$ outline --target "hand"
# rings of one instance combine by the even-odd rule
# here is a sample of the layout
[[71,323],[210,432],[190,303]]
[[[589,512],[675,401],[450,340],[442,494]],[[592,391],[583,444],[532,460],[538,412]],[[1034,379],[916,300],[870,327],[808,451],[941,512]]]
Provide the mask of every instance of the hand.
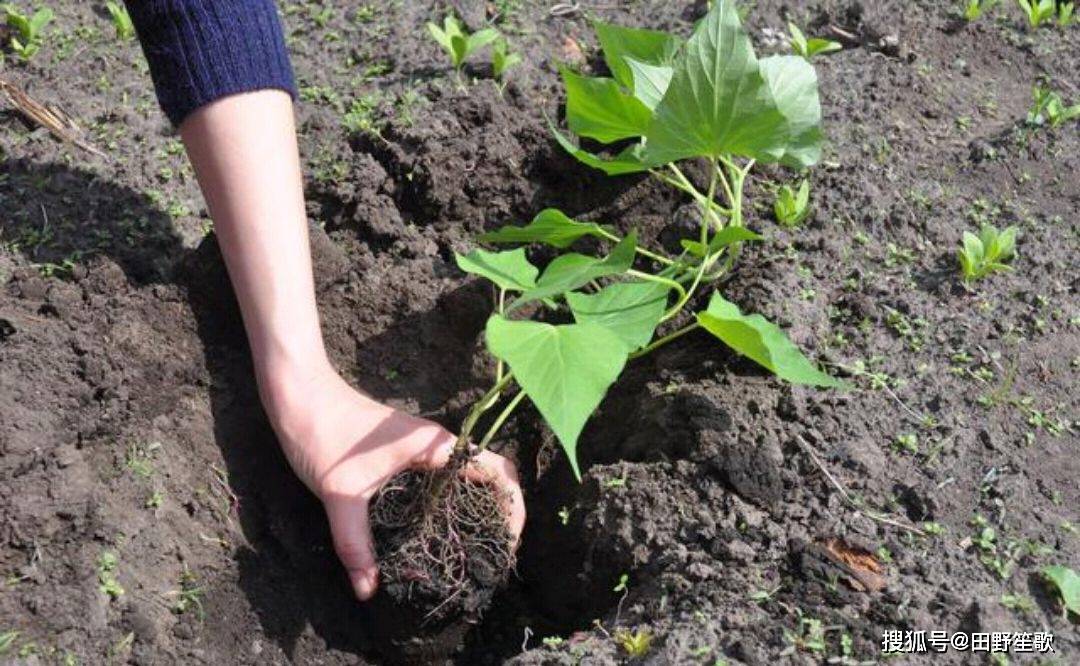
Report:
[[[355,594],[361,600],[371,599],[378,587],[378,570],[368,512],[369,502],[383,484],[405,469],[433,469],[446,465],[457,437],[436,424],[383,405],[357,391],[328,366],[261,381],[263,400],[285,453],[295,472],[322,502],[330,523],[335,550],[348,572]],[[498,485],[506,494],[508,525],[516,543],[525,524],[525,507],[514,464],[503,457],[485,450],[466,472],[473,479]]]

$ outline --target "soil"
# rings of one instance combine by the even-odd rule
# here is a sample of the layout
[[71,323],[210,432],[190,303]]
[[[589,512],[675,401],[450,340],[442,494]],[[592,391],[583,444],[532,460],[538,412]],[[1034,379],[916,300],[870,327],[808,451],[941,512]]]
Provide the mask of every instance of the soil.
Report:
[[[819,35],[835,24],[849,34],[843,51],[817,59],[828,144],[825,162],[811,173],[814,214],[801,228],[787,231],[770,220],[771,185],[794,174],[761,168],[751,181],[749,225],[769,238],[746,252],[723,291],[730,300],[779,322],[812,357],[852,369],[861,360],[876,375],[851,377],[857,389],[831,393],[786,386],[697,333],[631,364],[581,438],[584,481],[577,484],[533,409],[520,409],[499,444],[520,466],[530,515],[515,574],[450,659],[459,664],[605,664],[627,662],[627,632],[651,639],[643,664],[818,663],[831,657],[880,660],[883,631],[1052,631],[1058,664],[1080,660],[1080,633],[1038,574],[1049,563],[1080,569],[1080,462],[1078,440],[1080,123],[1032,132],[1023,125],[1035,81],[1047,76],[1069,101],[1080,101],[1080,28],[1029,30],[1011,2],[971,25],[955,20],[950,2],[750,2],[747,22],[760,53],[776,52],[788,18]],[[54,3],[57,14],[42,51],[28,64],[8,54],[0,74],[80,120],[108,160],[67,147],[10,113],[0,115],[0,557],[0,634],[15,631],[0,659],[22,663],[388,663],[370,608],[353,601],[318,504],[291,474],[259,406],[242,330],[202,201],[175,136],[158,111],[137,44],[117,41],[98,3]],[[643,177],[608,178],[574,163],[550,140],[545,117],[559,117],[558,61],[579,59],[600,68],[588,22],[579,11],[553,17],[550,2],[458,2],[464,20],[475,29],[493,8],[524,60],[501,93],[479,65],[466,72],[478,81],[461,88],[422,24],[443,14],[438,3],[288,4],[283,15],[303,96],[298,108],[321,311],[333,360],[351,381],[395,405],[455,428],[492,375],[479,338],[492,304],[487,287],[457,271],[451,253],[472,247],[471,236],[553,206],[663,243],[686,216],[686,201]],[[954,261],[962,233],[984,221],[1021,228],[1015,268],[965,289]],[[646,0],[594,9],[604,20],[687,32],[706,4]],[[362,97],[380,134],[349,134],[341,118]],[[986,663],[989,655],[949,651],[933,663]],[[859,505],[927,535],[874,520],[845,501],[836,483]]]

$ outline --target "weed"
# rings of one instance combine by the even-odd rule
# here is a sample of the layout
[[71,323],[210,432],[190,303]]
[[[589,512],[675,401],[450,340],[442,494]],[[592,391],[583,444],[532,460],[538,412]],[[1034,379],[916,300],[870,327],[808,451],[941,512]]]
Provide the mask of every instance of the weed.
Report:
[[114,552],[108,551],[103,551],[100,555],[97,562],[97,575],[99,583],[99,589],[112,599],[116,599],[124,594],[124,589],[119,583],[116,577],[115,572],[118,565],[118,559]]
[[919,444],[917,435],[913,433],[908,433],[897,436],[893,446],[896,450],[906,451],[913,454],[917,454],[919,451]]
[[125,467],[134,474],[139,477],[146,479],[153,475],[154,469],[151,458],[154,451],[160,448],[160,443],[155,442],[147,445],[139,445],[135,444],[128,447],[125,456]]
[[842,50],[842,45],[838,42],[820,38],[807,38],[801,30],[793,23],[789,22],[788,27],[790,35],[789,44],[793,52],[809,61],[818,55]]
[[1056,22],[1059,27],[1064,28],[1069,26],[1076,22],[1077,18],[1075,14],[1075,2],[1059,2],[1057,6]]
[[21,632],[14,630],[11,630],[0,633],[0,655],[7,654],[13,646],[15,642],[21,634]]
[[810,185],[808,179],[802,179],[797,191],[793,190],[789,185],[785,184],[779,188],[774,206],[774,213],[778,222],[784,227],[795,227],[804,221],[810,213],[809,199],[810,195]]
[[156,509],[161,507],[164,497],[163,492],[155,490],[145,501],[144,504],[145,508],[150,509]]
[[343,124],[351,133],[368,135],[375,137],[381,137],[383,122],[379,113],[382,97],[377,93],[369,93],[353,100],[348,110],[343,117]]
[[1011,610],[1026,614],[1034,611],[1035,607],[1034,603],[1030,597],[1025,595],[1019,594],[1014,595],[1010,594],[1003,594],[1000,599],[1001,604],[1005,607]]
[[652,637],[651,633],[643,629],[637,630],[633,632],[623,629],[616,632],[614,637],[620,646],[627,654],[630,658],[644,657],[649,651],[652,644]]
[[109,1],[104,4],[108,12],[115,31],[116,37],[121,40],[129,40],[135,37],[135,29],[131,18],[125,6],[115,2]]
[[790,646],[780,653],[780,656],[789,656],[797,651],[801,651],[822,654],[826,651],[825,630],[821,620],[804,616],[799,612],[797,631],[794,632],[784,629],[784,638]]
[[205,616],[202,600],[205,592],[203,588],[198,586],[196,577],[185,568],[181,575],[179,589],[168,594],[178,597],[172,608],[174,613],[181,615],[195,609],[201,622]]
[[1052,128],[1056,128],[1068,121],[1080,119],[1080,103],[1069,106],[1066,106],[1060,94],[1043,85],[1036,85],[1033,90],[1033,104],[1028,113],[1026,121],[1031,127],[1040,127],[1048,125]]
[[[542,271],[527,260],[524,247],[496,253],[480,249],[456,257],[460,269],[493,281],[500,295],[486,328],[486,347],[497,361],[495,385],[472,407],[462,426],[457,450],[463,455],[480,418],[508,395],[513,395],[479,441],[478,449],[486,448],[517,406],[528,397],[554,432],[578,477],[577,441],[583,427],[628,362],[700,329],[787,381],[824,387],[845,386],[809,361],[779,327],[759,315],[747,315],[714,289],[708,304],[680,328],[657,335],[662,325],[681,316],[700,292],[731,272],[743,243],[763,238],[745,227],[744,190],[749,173],[759,161],[804,169],[819,161],[821,152],[820,106],[814,68],[797,55],[757,59],[731,0],[716,0],[688,41],[669,33],[594,23],[612,77],[587,77],[563,67],[567,125],[573,134],[609,145],[637,139],[612,158],[590,153],[552,126],[558,143],[580,162],[613,176],[644,172],[693,199],[701,215],[696,238],[682,240],[683,254],[673,258],[639,244],[635,231],[621,235],[601,224],[575,221],[554,208],[540,212],[529,225],[505,227],[480,236],[481,243],[541,243],[563,251],[585,236],[610,245],[604,257],[569,252],[557,257]],[[701,159],[709,166],[704,188],[700,188],[677,166],[682,160]],[[540,305],[574,323],[549,323],[521,315],[535,311]]]
[[8,26],[14,29],[17,34],[10,39],[10,45],[14,52],[24,60],[29,60],[40,50],[44,40],[44,30],[54,17],[54,12],[48,7],[40,8],[31,15],[23,14],[13,4],[6,4],[4,10]]
[[1015,243],[1018,230],[1015,226],[1011,226],[1002,231],[989,224],[984,224],[977,235],[970,232],[964,232],[962,246],[958,253],[958,257],[964,282],[970,283],[982,279],[995,272],[1012,270],[1006,263],[1013,258],[1015,251]]
[[429,32],[438,44],[442,46],[449,56],[454,69],[460,74],[465,62],[470,56],[499,39],[500,33],[497,29],[489,27],[470,34],[466,30],[462,22],[451,14],[445,17],[442,29],[437,24],[429,22],[427,26]]

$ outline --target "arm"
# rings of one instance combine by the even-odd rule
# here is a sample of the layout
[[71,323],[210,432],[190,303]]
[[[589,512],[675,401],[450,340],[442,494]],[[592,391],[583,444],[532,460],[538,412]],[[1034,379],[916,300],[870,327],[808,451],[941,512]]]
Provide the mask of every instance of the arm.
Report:
[[[210,211],[247,331],[261,399],[284,451],[296,474],[324,504],[338,555],[348,571],[356,595],[363,600],[375,594],[377,571],[368,519],[368,503],[376,491],[395,474],[407,468],[431,468],[446,464],[455,437],[436,424],[387,407],[353,389],[333,370],[324,350],[316,306],[292,103],[276,63],[270,61],[266,78],[254,76],[246,84],[207,91],[199,82],[219,83],[233,75],[206,73],[224,60],[202,57],[215,47],[205,36],[217,34],[214,29],[196,25],[190,32],[197,41],[180,48],[170,40],[184,31],[162,30],[160,25],[190,24],[193,16],[212,22],[208,8],[227,12],[229,0],[152,0],[131,5],[163,105],[179,128]],[[499,456],[485,452],[478,461],[481,471],[508,490],[510,527],[517,536],[524,525],[524,505],[512,463]],[[239,0],[237,5],[273,6],[268,0]],[[186,73],[202,73],[182,79],[178,93],[172,78]],[[137,13],[133,6],[152,7],[158,11]]]

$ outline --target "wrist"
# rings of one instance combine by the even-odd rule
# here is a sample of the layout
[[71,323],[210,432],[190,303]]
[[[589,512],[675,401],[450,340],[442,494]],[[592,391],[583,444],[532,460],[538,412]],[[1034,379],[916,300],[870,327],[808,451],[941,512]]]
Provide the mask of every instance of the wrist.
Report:
[[279,353],[258,355],[255,360],[255,370],[260,399],[272,425],[276,428],[299,411],[303,410],[313,392],[338,376],[324,351],[320,350],[300,355]]

